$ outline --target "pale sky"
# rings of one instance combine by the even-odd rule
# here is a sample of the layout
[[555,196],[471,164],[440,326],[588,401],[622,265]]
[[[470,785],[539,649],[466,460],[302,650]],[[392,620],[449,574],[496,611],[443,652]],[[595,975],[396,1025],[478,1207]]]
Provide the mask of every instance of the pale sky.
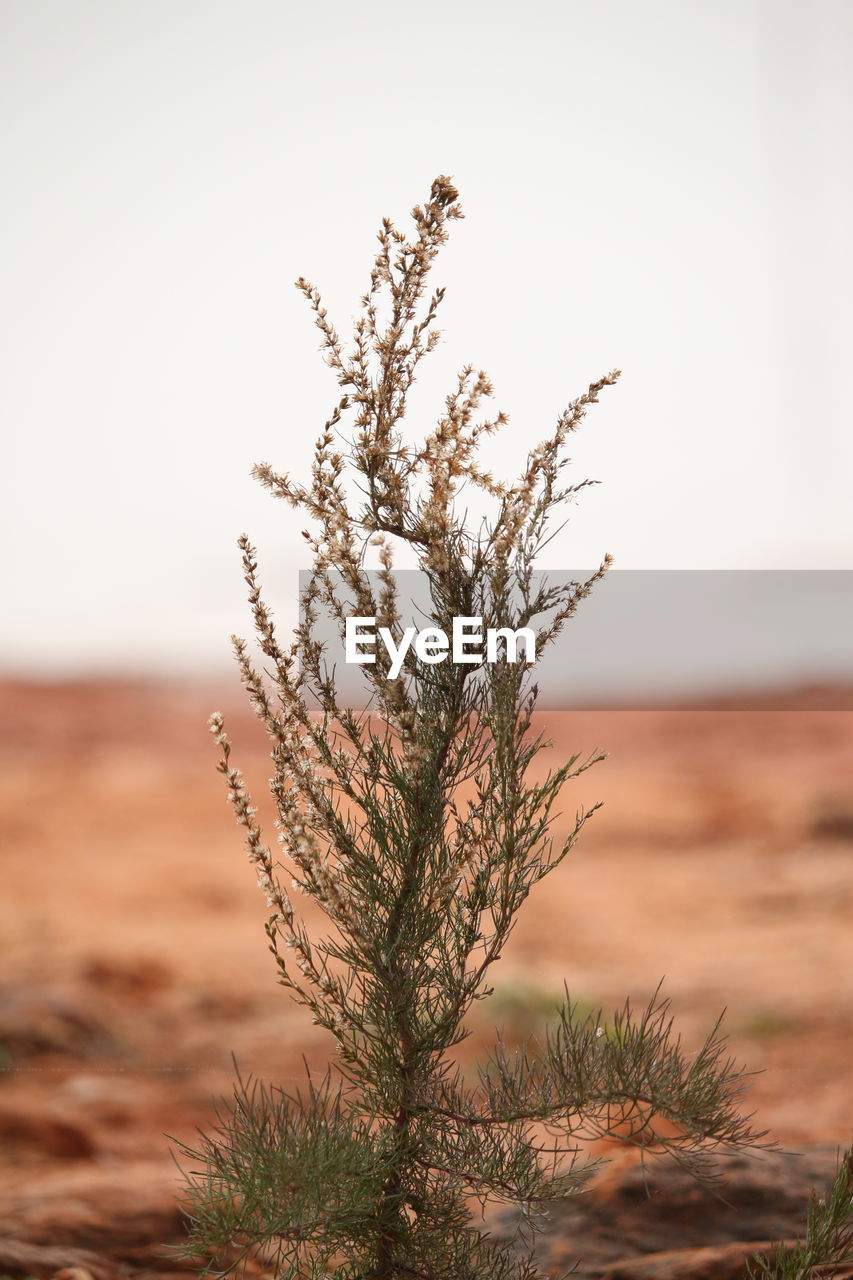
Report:
[[590,415],[574,450],[575,478],[597,477],[548,560],[553,567],[593,565],[609,550],[622,568],[853,568],[851,312],[853,293],[853,7],[848,0],[634,0],[504,3],[300,3],[260,0],[0,0],[0,280],[3,570],[0,670],[24,673],[204,672],[228,660],[227,634],[248,629],[235,537],[245,529],[256,540],[272,597],[287,618],[305,562],[297,519],[247,476],[259,459],[304,475],[312,443],[339,391],[318,353],[316,331],[292,281],[302,273],[320,287],[339,330],[345,334],[366,283],[381,215],[404,221],[439,172],[454,176],[466,213],[434,270],[448,291],[442,318],[444,339],[416,403],[426,428],[458,367],[469,361],[490,371],[511,424],[493,454],[495,471],[510,470],[587,383],[617,365],[624,379]]

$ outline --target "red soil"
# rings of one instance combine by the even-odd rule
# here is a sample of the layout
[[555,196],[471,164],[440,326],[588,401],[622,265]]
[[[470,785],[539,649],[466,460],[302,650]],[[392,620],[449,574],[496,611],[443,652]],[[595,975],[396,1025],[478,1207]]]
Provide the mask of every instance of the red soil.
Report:
[[[219,689],[93,683],[88,685],[8,685],[0,689],[0,827],[3,845],[0,920],[0,1137],[8,1155],[0,1167],[0,1237],[22,1184],[49,1197],[103,1171],[119,1187],[148,1172],[166,1191],[174,1180],[164,1131],[185,1138],[211,1119],[210,1097],[230,1090],[233,1052],[243,1071],[293,1085],[326,1062],[327,1039],[276,985],[261,926],[266,912],[225,801],[205,718],[217,706],[229,713],[237,760],[261,799],[270,763],[263,733],[236,697]],[[759,1074],[749,1094],[758,1124],[786,1145],[851,1142],[853,1110],[853,711],[804,710],[782,700],[777,710],[542,712],[557,757],[602,746],[611,756],[573,784],[566,794],[566,824],[579,805],[604,800],[569,860],[533,894],[495,974],[495,1004],[484,1003],[464,1052],[473,1054],[491,1040],[494,1021],[510,1021],[509,1034],[535,1029],[541,1011],[566,979],[572,995],[595,1007],[645,1002],[662,978],[687,1044],[696,1044],[724,1006],[732,1053]]]

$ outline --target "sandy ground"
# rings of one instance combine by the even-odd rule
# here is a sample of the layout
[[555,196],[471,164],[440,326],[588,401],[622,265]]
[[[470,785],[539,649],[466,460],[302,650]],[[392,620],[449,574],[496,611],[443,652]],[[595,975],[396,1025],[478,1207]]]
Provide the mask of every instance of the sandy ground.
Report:
[[[262,929],[265,911],[226,804],[205,720],[214,707],[229,713],[239,763],[262,796],[269,764],[264,736],[233,689],[94,683],[87,685],[7,685],[0,690],[0,839],[0,1144],[0,1195],[21,1184],[60,1188],[94,1167],[113,1170],[117,1180],[145,1161],[173,1181],[165,1132],[185,1139],[211,1119],[211,1097],[230,1090],[233,1053],[243,1071],[293,1085],[326,1062],[327,1039],[276,985]],[[851,1143],[853,1131],[853,711],[800,710],[794,697],[771,709],[542,712],[557,757],[601,747],[611,754],[566,792],[566,823],[579,805],[605,801],[565,865],[535,892],[495,973],[496,995],[480,1012],[464,1052],[473,1055],[492,1042],[496,1022],[512,1037],[536,1030],[565,979],[573,996],[593,1007],[645,1002],[661,980],[687,1044],[696,1044],[724,1006],[732,1053],[757,1074],[748,1098],[759,1125],[784,1144]]]

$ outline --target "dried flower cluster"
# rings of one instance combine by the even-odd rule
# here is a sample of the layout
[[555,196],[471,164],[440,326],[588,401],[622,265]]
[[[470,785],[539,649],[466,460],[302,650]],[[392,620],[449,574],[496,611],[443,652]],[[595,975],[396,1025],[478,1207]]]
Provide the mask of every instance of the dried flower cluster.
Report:
[[[363,671],[366,706],[345,706],[317,633],[320,617],[332,617],[342,632],[353,611],[397,633],[403,612],[394,571],[394,548],[408,543],[430,587],[429,624],[449,632],[454,616],[481,617],[486,626],[535,629],[537,654],[553,641],[607,567],[608,557],[587,582],[550,585],[533,572],[555,510],[585,486],[562,483],[566,441],[618,372],[608,373],[568,406],[513,484],[496,479],[481,463],[481,446],[507,419],[482,412],[492,386],[484,372],[463,368],[434,429],[416,446],[402,435],[408,400],[421,360],[436,347],[442,288],[427,294],[429,272],[461,205],[450,179],[438,177],[407,236],[386,219],[350,346],[341,341],[314,286],[300,279],[341,394],[316,443],[310,480],[305,486],[263,464],[254,469],[260,482],[311,520],[304,534],[313,560],[293,641],[282,643],[263,598],[255,550],[245,537],[239,540],[260,656],[234,639],[241,677],[272,744],[278,849],[267,848],[219,715],[210,718],[231,803],[271,911],[266,927],[281,982],[335,1038],[337,1079],[301,1098],[242,1082],[214,1137],[205,1140],[188,1190],[195,1248],[231,1263],[259,1250],[281,1277],[352,1280],[498,1280],[539,1275],[528,1247],[497,1243],[475,1227],[470,1200],[503,1199],[521,1207],[526,1224],[540,1205],[581,1188],[592,1166],[579,1153],[580,1140],[616,1130],[649,1152],[669,1151],[700,1169],[702,1153],[755,1140],[736,1107],[742,1083],[713,1031],[699,1055],[689,1060],[673,1037],[665,1005],[657,1001],[638,1017],[627,1008],[610,1021],[582,1019],[568,1000],[547,1040],[511,1058],[500,1045],[472,1088],[449,1062],[448,1051],[463,1039],[471,1004],[488,996],[487,972],[503,951],[519,910],[534,886],[563,862],[591,811],[582,811],[559,841],[550,832],[564,785],[601,757],[575,758],[532,781],[530,766],[546,743],[530,729],[537,691],[526,665],[505,660],[479,668],[450,662],[428,666],[411,648],[396,679],[381,651]],[[312,940],[294,909],[290,889],[312,896],[329,918],[329,936]],[[468,484],[485,491],[493,515],[474,530],[468,527],[458,499]]]

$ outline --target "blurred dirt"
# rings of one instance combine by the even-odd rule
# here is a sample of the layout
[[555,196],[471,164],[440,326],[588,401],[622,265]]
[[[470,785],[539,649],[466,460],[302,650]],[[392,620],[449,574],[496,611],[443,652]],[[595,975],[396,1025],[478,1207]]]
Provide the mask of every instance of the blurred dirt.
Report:
[[[0,1151],[0,1274],[81,1280],[182,1270],[163,1248],[183,1236],[168,1134],[187,1141],[211,1120],[211,1098],[231,1092],[234,1054],[242,1072],[293,1086],[326,1064],[327,1038],[277,987],[262,928],[265,911],[228,810],[205,720],[212,709],[226,711],[240,764],[264,813],[269,760],[264,735],[233,689],[95,682],[0,686]],[[490,1046],[499,1022],[510,1040],[537,1031],[566,982],[573,997],[592,1008],[645,1003],[662,979],[687,1046],[696,1045],[723,1008],[732,1053],[757,1074],[748,1098],[758,1127],[808,1158],[779,1172],[786,1230],[795,1230],[795,1201],[853,1139],[853,711],[805,710],[795,695],[773,709],[544,711],[540,718],[560,757],[604,747],[611,756],[566,789],[565,825],[580,805],[605,800],[568,862],[533,894],[495,974],[495,997],[482,1005],[461,1052],[468,1059]],[[604,1258],[596,1275],[693,1277],[743,1275],[743,1243],[773,1239],[779,1224],[741,1210],[732,1229],[660,1171],[659,1197],[630,1203],[638,1225],[630,1240],[612,1186],[635,1187],[632,1156],[615,1146],[609,1210],[624,1252]],[[596,1219],[592,1195],[556,1217],[549,1238],[562,1261],[595,1251]],[[686,1214],[696,1228],[687,1245],[675,1225]],[[684,1211],[658,1213],[665,1202]]]
[[[828,1193],[837,1167],[836,1148],[815,1145],[803,1154],[771,1152],[715,1158],[709,1171],[726,1185],[704,1187],[673,1162],[644,1169],[634,1152],[619,1152],[595,1179],[587,1194],[559,1203],[550,1213],[550,1221],[537,1249],[542,1264],[562,1274],[577,1262],[576,1280],[630,1280],[665,1280],[737,1277],[743,1275],[746,1262],[758,1252],[773,1256],[781,1242],[794,1240],[802,1228],[804,1187],[815,1187],[820,1195]],[[513,1223],[511,1213],[495,1221],[496,1232]],[[578,1242],[582,1242],[582,1257],[578,1259]]]

